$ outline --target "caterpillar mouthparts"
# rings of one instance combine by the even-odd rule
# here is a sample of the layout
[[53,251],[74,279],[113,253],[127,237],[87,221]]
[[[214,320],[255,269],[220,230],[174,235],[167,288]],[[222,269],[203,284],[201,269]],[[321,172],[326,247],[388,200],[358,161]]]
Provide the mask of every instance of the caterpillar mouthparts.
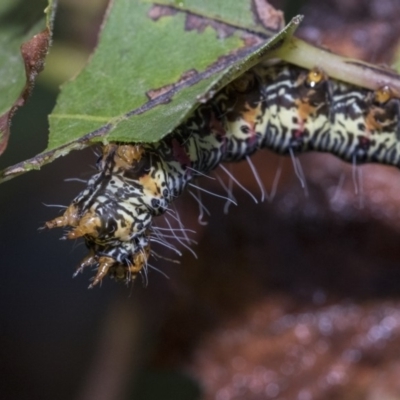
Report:
[[156,143],[138,145],[113,143],[103,146],[103,153],[97,164],[98,172],[88,182],[87,186],[72,202],[63,215],[45,223],[46,228],[71,227],[65,238],[72,239],[83,237],[90,253],[78,266],[76,274],[93,265],[98,269],[89,288],[98,285],[106,275],[129,283],[146,268],[151,253],[150,249],[153,217],[164,213],[174,199],[182,193],[189,181],[198,176],[206,174],[223,162],[241,160],[261,148],[268,148],[280,154],[290,154],[311,151],[329,152],[348,162],[356,163],[375,162],[400,166],[400,100],[394,97],[388,86],[374,92],[328,78],[324,72],[317,68],[309,71],[284,63],[272,65],[259,65],[231,83],[206,104],[202,105],[170,135]]

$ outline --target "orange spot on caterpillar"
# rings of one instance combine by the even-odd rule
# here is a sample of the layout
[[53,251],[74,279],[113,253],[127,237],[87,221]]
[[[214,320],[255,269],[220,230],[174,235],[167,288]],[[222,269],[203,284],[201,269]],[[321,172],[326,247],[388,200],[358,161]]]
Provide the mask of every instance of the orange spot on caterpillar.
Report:
[[[126,163],[130,166],[131,165],[136,161],[136,162],[140,160],[144,152],[144,150],[142,146],[138,145],[122,145],[117,147],[116,155],[119,157],[122,162]],[[128,165],[124,165],[125,168]]]
[[248,104],[246,104],[247,107],[245,111],[243,112],[242,117],[246,124],[249,129],[248,133],[251,139],[249,144],[253,144],[256,138],[256,126],[258,119],[258,117],[261,113],[261,104],[259,104],[255,107],[252,107]]
[[158,182],[158,179],[153,177],[151,173],[149,173],[140,177],[139,180],[140,183],[143,187],[143,191],[145,195],[150,196],[159,197],[161,196],[160,189],[160,182]]
[[384,104],[394,97],[393,91],[391,90],[389,86],[384,86],[374,92],[374,101],[380,104]]
[[305,99],[299,99],[295,100],[295,104],[297,108],[297,113],[300,120],[302,122],[306,121],[310,116],[314,114],[316,107],[309,102],[307,98]]
[[92,211],[87,211],[81,218],[77,227],[69,232],[66,237],[69,239],[76,239],[85,235],[89,235],[93,238],[97,238],[98,234],[98,229],[101,228],[101,219],[96,213]]
[[306,79],[306,83],[310,88],[314,88],[315,86],[328,78],[324,71],[317,67],[316,67],[309,71],[309,72]]

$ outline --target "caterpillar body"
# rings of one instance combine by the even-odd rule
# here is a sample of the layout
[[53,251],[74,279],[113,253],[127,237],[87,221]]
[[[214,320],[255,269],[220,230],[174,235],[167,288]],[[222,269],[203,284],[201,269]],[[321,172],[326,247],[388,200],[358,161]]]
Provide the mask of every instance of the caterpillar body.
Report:
[[98,284],[107,275],[130,283],[143,269],[151,253],[150,247],[153,217],[164,213],[175,198],[180,195],[190,181],[197,176],[206,174],[223,162],[238,161],[265,147],[281,154],[290,154],[311,151],[329,152],[346,161],[357,163],[374,162],[400,166],[400,103],[388,86],[374,92],[330,79],[323,71],[316,68],[310,71],[281,62],[273,65],[258,65],[222,90],[209,102],[198,107],[192,115],[170,135],[157,143],[136,145],[116,143],[105,145],[97,165],[99,172],[90,179],[87,186],[72,202],[63,215],[46,223],[47,228],[68,226],[72,228],[67,234],[66,238],[84,237],[89,253],[79,266],[77,272],[91,265],[98,268],[90,287]]

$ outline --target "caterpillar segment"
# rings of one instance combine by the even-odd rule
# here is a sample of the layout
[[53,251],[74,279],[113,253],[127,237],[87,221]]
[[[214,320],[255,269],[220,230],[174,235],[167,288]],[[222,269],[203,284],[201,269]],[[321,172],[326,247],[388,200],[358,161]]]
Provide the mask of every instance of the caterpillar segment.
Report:
[[97,164],[98,172],[89,181],[87,186],[73,201],[63,215],[46,223],[47,228],[62,227],[71,228],[65,237],[69,239],[83,237],[90,252],[78,267],[76,274],[91,266],[98,270],[89,287],[99,284],[106,275],[121,281],[129,282],[146,269],[151,250],[152,218],[163,214],[174,199],[181,194],[189,181],[197,176],[209,173],[222,162],[238,161],[263,148],[268,148],[280,154],[289,154],[316,151],[331,153],[346,161],[358,164],[372,162],[400,166],[400,112],[399,99],[395,97],[389,87],[385,86],[374,92],[331,79],[319,68],[309,71],[283,63],[272,65],[259,65],[226,87],[209,102],[201,106],[171,134],[157,143],[137,145],[112,143],[103,147],[103,153]]

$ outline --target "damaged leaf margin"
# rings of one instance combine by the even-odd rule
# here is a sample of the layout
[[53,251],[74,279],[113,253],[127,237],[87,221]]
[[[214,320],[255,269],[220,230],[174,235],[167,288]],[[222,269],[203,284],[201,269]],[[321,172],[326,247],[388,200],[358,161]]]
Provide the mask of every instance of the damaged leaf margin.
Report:
[[[43,11],[43,17],[38,20],[26,18],[23,11],[27,3],[8,3],[0,8],[1,33],[0,44],[3,40],[2,53],[4,60],[0,72],[4,69],[2,92],[3,101],[0,105],[0,155],[6,150],[10,134],[11,120],[16,110],[23,105],[29,96],[33,88],[36,77],[44,69],[44,63],[51,41],[53,21],[56,5],[56,0],[48,0],[47,6]],[[32,16],[32,9],[28,15]],[[27,5],[32,8],[32,4]]]
[[[291,23],[274,36],[266,40],[267,34],[261,35],[244,31],[250,44],[219,58],[216,62],[201,72],[195,71],[188,71],[174,84],[160,88],[154,91],[148,91],[144,102],[138,107],[132,109],[115,118],[111,118],[94,130],[87,129],[86,134],[64,144],[59,145],[24,162],[18,164],[3,171],[0,176],[0,181],[4,181],[33,169],[37,169],[61,156],[68,154],[72,150],[82,149],[96,142],[120,141],[129,142],[146,142],[159,140],[164,136],[172,132],[174,128],[184,121],[187,117],[201,102],[205,102],[224,86],[266,57],[271,50],[280,46],[292,35],[303,17],[295,17]],[[150,138],[139,127],[147,126],[147,132],[154,131],[158,135]],[[53,114],[50,121],[58,116]],[[92,121],[88,122],[89,127]],[[149,127],[149,120],[152,126]]]

